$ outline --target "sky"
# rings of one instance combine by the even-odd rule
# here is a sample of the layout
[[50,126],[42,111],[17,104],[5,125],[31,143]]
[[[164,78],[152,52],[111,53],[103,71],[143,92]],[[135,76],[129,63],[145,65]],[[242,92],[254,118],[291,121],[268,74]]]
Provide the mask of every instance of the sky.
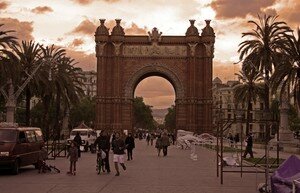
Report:
[[[200,33],[205,26],[204,19],[212,19],[211,25],[214,29],[216,34],[215,53],[213,68],[213,77],[219,77],[224,81],[235,79],[234,74],[239,71],[239,65],[234,63],[238,62],[238,46],[244,39],[240,36],[244,32],[251,31],[253,26],[246,22],[250,20],[257,20],[257,14],[279,15],[278,20],[283,20],[294,30],[299,26],[300,20],[298,13],[300,9],[300,0],[0,0],[0,23],[5,24],[0,30],[6,29],[15,30],[14,35],[21,40],[33,40],[42,44],[47,45],[54,44],[65,48],[69,56],[75,58],[79,63],[77,64],[85,70],[96,70],[96,65],[94,35],[96,29],[99,24],[99,19],[102,18],[106,19],[106,26],[111,30],[115,25],[115,19],[118,18],[122,19],[121,25],[124,27],[126,35],[131,35],[136,34],[140,35],[147,34],[153,27],[157,27],[164,35],[185,35],[186,30],[189,26],[189,19],[195,19],[197,27]],[[174,90],[170,84],[164,79],[155,77],[155,78],[146,79],[139,84],[136,90],[136,95],[142,95],[149,104],[158,108],[165,108],[174,103]],[[163,85],[160,90],[152,85]]]

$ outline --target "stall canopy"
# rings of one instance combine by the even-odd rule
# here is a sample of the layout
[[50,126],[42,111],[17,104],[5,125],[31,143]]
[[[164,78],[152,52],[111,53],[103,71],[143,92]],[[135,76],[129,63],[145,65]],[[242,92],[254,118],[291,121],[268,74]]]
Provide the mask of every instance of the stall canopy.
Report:
[[[294,180],[300,179],[300,159],[294,155],[291,155],[286,161],[281,164],[279,168],[275,171],[271,177],[271,185],[272,193],[291,193],[292,191],[292,184]],[[296,184],[296,193],[300,193],[300,184]]]

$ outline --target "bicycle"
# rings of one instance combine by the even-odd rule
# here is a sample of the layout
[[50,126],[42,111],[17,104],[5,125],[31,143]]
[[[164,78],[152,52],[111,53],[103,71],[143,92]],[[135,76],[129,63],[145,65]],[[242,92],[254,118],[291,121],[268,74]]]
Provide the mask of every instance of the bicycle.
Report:
[[101,150],[100,149],[97,153],[97,161],[96,170],[98,175],[102,172],[100,171],[105,172],[104,164],[104,160],[106,156],[105,152]]
[[39,171],[37,172],[41,173],[52,172],[52,171],[56,173],[60,173],[60,170],[54,166],[50,165],[47,165],[45,161],[43,160],[44,161],[39,161],[38,165],[39,165],[38,169]]

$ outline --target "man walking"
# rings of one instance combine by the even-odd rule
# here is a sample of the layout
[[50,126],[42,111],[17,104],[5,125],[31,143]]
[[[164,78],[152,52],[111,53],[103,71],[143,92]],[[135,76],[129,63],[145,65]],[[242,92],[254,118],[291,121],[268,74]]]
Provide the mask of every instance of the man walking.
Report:
[[168,136],[165,132],[161,138],[161,143],[163,151],[163,155],[166,156],[167,156],[167,149],[169,145],[170,147],[170,141]]
[[113,152],[114,153],[113,157],[113,161],[115,165],[116,173],[115,177],[120,175],[118,164],[120,164],[122,166],[123,170],[126,170],[126,167],[124,163],[124,157],[125,151],[124,153],[125,147],[125,141],[120,138],[120,134],[116,132],[115,139],[112,144]]
[[246,140],[247,146],[246,144],[246,149],[244,153],[243,158],[246,158],[246,156],[249,152],[251,158],[255,157],[253,156],[253,152],[252,150],[253,144],[252,133],[249,133],[247,136]]
[[104,161],[106,171],[108,172],[106,173],[110,173],[109,157],[110,143],[110,138],[108,134],[107,136],[107,132],[103,131],[100,134],[100,136],[96,138],[95,145],[99,146],[98,147],[99,152],[101,150],[105,152],[106,156],[103,161]]
[[127,152],[128,159],[127,159],[128,161],[133,159],[132,154],[133,150],[135,147],[135,143],[134,139],[131,134],[132,133],[129,133],[125,140],[125,141]]

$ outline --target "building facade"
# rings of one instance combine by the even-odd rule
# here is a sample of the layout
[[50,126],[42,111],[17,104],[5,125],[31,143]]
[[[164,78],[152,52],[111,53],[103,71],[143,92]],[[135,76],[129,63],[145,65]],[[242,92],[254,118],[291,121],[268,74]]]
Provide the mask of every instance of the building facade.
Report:
[[[232,122],[228,129],[225,133],[225,135],[230,133],[234,135],[235,133],[241,134],[241,128],[238,128],[240,124],[235,122],[236,116],[236,112],[235,110],[237,106],[237,102],[235,101],[234,94],[234,87],[239,84],[242,84],[238,81],[232,80],[233,81],[228,81],[224,84],[217,76],[213,81],[213,123],[216,128],[219,120],[224,123],[231,120]],[[260,115],[259,111],[264,110],[264,102],[259,99],[255,103],[251,103],[250,120],[249,130],[254,136],[255,140],[263,140],[265,131],[265,124],[257,121],[257,120]],[[239,104],[239,108],[244,109],[243,113],[246,114],[247,104],[246,102],[242,104]],[[244,134],[246,130],[246,124],[243,120],[242,127]]]

